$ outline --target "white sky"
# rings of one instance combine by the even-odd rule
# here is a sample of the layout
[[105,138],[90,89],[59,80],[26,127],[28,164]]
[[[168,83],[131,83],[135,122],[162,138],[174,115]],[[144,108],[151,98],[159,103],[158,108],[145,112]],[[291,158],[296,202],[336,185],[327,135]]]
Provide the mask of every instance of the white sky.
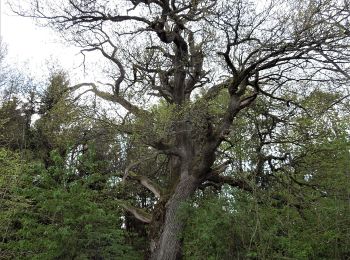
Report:
[[[77,77],[77,75],[82,75],[82,67],[78,68],[82,61],[82,57],[79,53],[79,49],[73,47],[69,47],[61,42],[58,36],[49,28],[37,27],[33,19],[20,17],[13,14],[6,3],[6,0],[1,0],[1,9],[0,22],[1,34],[3,41],[7,46],[7,56],[8,62],[20,69],[35,77],[47,77],[49,64],[51,66],[56,63],[61,67],[68,71],[72,77]],[[36,73],[40,70],[40,74]]]

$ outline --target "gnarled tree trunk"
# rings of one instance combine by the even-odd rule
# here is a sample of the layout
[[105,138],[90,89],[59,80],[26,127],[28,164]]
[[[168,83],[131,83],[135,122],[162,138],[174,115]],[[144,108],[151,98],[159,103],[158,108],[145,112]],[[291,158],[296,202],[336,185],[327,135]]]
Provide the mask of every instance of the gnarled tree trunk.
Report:
[[181,243],[180,236],[182,231],[185,224],[182,219],[181,221],[178,215],[179,209],[183,203],[191,197],[194,193],[200,181],[195,176],[191,175],[186,172],[181,175],[179,183],[177,185],[173,194],[166,204],[165,211],[166,209],[164,224],[156,248],[151,257],[152,260],[173,260],[181,258]]

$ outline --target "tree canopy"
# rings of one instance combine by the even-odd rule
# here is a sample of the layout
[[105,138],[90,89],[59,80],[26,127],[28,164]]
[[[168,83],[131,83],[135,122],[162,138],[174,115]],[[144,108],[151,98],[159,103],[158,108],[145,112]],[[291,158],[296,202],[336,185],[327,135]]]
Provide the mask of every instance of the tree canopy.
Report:
[[[348,99],[349,69],[349,1],[281,0],[256,1],[197,0],[189,1],[167,0],[137,0],[123,1],[101,0],[77,1],[52,1],[30,0],[18,5],[12,0],[12,9],[19,15],[36,18],[41,25],[53,27],[67,41],[80,47],[84,56],[91,52],[99,53],[103,59],[104,81],[86,82],[70,85],[63,74],[54,75],[42,99],[35,130],[41,141],[43,154],[38,160],[45,163],[43,173],[37,181],[45,183],[46,173],[69,194],[61,193],[73,204],[69,196],[82,187],[89,189],[78,192],[91,208],[65,216],[71,211],[59,210],[63,220],[104,208],[111,201],[126,211],[124,215],[101,213],[102,226],[99,235],[105,234],[104,225],[111,225],[110,218],[121,217],[121,227],[148,240],[149,248],[144,248],[135,242],[129,243],[151,259],[218,259],[247,258],[258,259],[290,257],[295,258],[346,258],[349,254],[348,234],[339,230],[348,223],[349,175]],[[102,105],[99,112],[79,106],[79,98],[91,94],[107,103],[112,103],[114,111],[105,112]],[[323,224],[332,222],[327,213],[339,220],[332,228],[324,229],[321,224],[313,229],[306,225],[321,219]],[[323,251],[306,238],[323,231],[318,241],[328,241]],[[108,198],[101,206],[91,198],[95,191]],[[235,238],[226,244],[217,241],[222,229],[228,229],[222,235]],[[51,157],[54,151],[58,152],[61,166]],[[122,235],[111,242],[117,245],[127,237]],[[44,200],[38,207],[52,213]],[[302,246],[295,238],[305,235]],[[92,222],[96,223],[98,217],[92,216]],[[34,193],[33,201],[39,200]]]

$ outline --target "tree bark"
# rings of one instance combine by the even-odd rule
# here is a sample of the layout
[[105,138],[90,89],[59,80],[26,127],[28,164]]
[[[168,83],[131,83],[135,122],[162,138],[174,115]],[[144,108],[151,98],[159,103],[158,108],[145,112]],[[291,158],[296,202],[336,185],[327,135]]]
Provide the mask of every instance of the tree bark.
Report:
[[186,172],[181,175],[179,183],[178,183],[172,196],[169,200],[166,205],[166,209],[165,220],[161,234],[158,241],[157,246],[151,257],[152,260],[173,260],[181,258],[181,241],[180,236],[185,224],[183,220],[180,220],[178,215],[179,209],[182,203],[183,203],[193,195],[200,181],[194,176],[190,175]]

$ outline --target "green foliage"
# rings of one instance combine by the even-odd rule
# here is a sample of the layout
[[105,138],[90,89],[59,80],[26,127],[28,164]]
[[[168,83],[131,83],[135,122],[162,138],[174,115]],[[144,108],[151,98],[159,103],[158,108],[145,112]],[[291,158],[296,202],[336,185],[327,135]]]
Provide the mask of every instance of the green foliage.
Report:
[[30,201],[19,193],[18,189],[23,183],[20,177],[22,167],[22,163],[17,154],[6,149],[0,148],[0,259],[13,258],[11,253],[7,251],[4,245],[16,237],[16,232],[21,224],[15,219],[16,215],[28,209],[30,205]]
[[19,107],[19,100],[15,98],[7,101],[1,104],[0,111],[0,147],[6,147],[10,149],[15,150],[22,148],[24,148],[25,144],[24,136],[26,131],[25,122],[25,118],[20,114],[22,113]]
[[189,207],[189,205],[183,209],[181,216],[188,218],[186,229],[183,236],[184,242],[183,252],[186,259],[208,259],[212,260],[217,259],[229,259],[232,242],[235,238],[231,228],[231,219],[232,215],[229,211],[228,204],[224,199],[219,199],[211,194],[202,198],[195,202],[193,207]]
[[52,153],[54,164],[48,170],[37,164],[30,164],[23,168],[21,178],[25,184],[16,193],[30,201],[30,207],[23,207],[12,214],[12,222],[17,223],[17,228],[11,237],[4,237],[1,249],[9,259],[13,257],[24,259],[137,259],[141,257],[126,243],[127,233],[121,228],[122,224],[121,213],[117,207],[116,203],[111,200],[105,200],[101,193],[88,188],[89,179],[69,181],[71,175],[75,174],[74,169],[70,169],[65,166],[65,161],[56,153]]
[[[301,209],[292,203],[296,200],[293,195],[284,191],[284,199],[265,192],[258,192],[254,196],[235,190],[230,192],[226,191],[221,198],[211,195],[197,199],[192,205],[188,205],[181,218],[185,216],[189,219],[183,236],[184,242],[184,253],[185,259],[309,259],[348,259],[350,252],[349,221],[350,208],[348,204],[348,198],[341,198],[327,197],[316,200],[305,199],[304,204]],[[305,196],[312,195],[306,192]],[[229,193],[231,199],[227,200]]]

